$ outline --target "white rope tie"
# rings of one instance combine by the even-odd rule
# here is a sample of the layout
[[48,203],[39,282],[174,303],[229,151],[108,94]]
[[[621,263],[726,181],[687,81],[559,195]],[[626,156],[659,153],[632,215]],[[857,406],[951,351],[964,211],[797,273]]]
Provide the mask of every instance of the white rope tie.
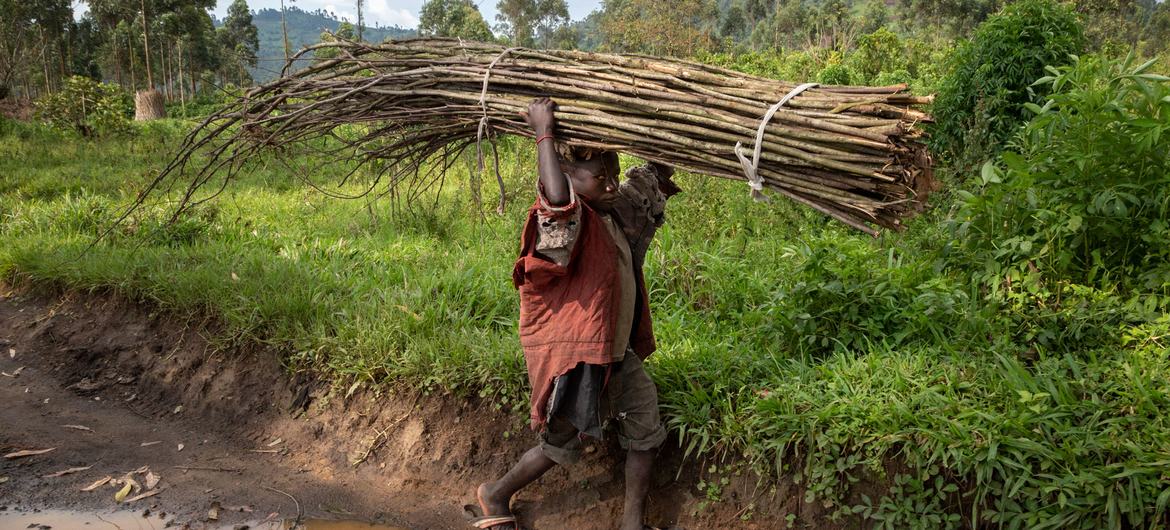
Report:
[[[486,103],[487,92],[491,73],[494,66],[508,54],[521,48],[515,47],[504,49],[487,67],[484,75],[479,103],[482,111],[482,116],[479,122],[477,133],[476,148],[479,174],[481,179],[485,169],[485,165],[482,144],[485,133],[489,126],[489,118]],[[500,215],[504,212],[505,193],[503,181],[498,174],[498,167],[497,170],[497,179],[500,190],[500,200],[496,210]]]
[[808,89],[819,86],[819,83],[806,83],[795,88],[767,111],[758,128],[753,156],[749,161],[741,142],[737,142],[735,146],[735,153],[742,165],[751,190],[751,196],[758,201],[768,201],[767,197],[762,192],[764,185],[764,179],[757,173],[762,150],[762,144],[766,128],[777,111],[792,99]]

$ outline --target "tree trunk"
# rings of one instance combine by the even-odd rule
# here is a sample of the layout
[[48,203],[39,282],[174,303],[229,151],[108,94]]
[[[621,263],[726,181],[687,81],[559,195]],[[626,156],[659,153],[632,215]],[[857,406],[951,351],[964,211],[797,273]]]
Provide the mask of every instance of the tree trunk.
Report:
[[49,92],[50,80],[51,80],[49,64],[49,60],[47,54],[47,50],[48,46],[46,44],[43,29],[40,33],[41,41],[41,54],[42,70],[44,78],[43,83],[47,92]]
[[183,42],[180,38],[178,42],[178,81],[180,96],[180,102],[183,107],[184,113],[185,115],[185,104],[186,100],[184,76],[183,47]]
[[137,90],[137,79],[135,65],[135,54],[132,45],[133,40],[132,37],[128,36],[128,47],[127,45],[131,79],[131,89]]
[[287,63],[290,57],[290,44],[288,39],[286,22],[285,17],[285,9],[284,0],[281,0],[281,23],[285,62]]
[[[71,63],[71,50],[64,36],[59,37],[57,44],[59,58],[60,79],[63,80],[67,78],[67,63]],[[71,70],[71,65],[68,69]],[[67,57],[70,59],[67,61]]]
[[112,26],[108,33],[112,36],[112,43],[114,55],[115,73],[118,85],[123,89],[125,89],[125,85],[123,77],[119,43],[115,31],[117,26]]
[[172,73],[171,48],[168,48],[164,42],[164,47],[160,53],[161,66],[163,67],[163,93],[167,102],[173,101],[172,86]]
[[148,31],[148,23],[145,5],[145,0],[140,0],[140,5],[142,10],[143,22],[143,26],[144,54],[147,79],[147,90],[152,90],[154,87],[151,64]]
[[148,121],[167,117],[166,116],[164,97],[159,91],[149,87],[148,89],[137,92],[135,96],[135,121]]
[[[197,95],[196,72],[194,71],[189,72],[190,85],[190,89],[191,97],[193,98]],[[191,68],[192,62],[189,49],[186,56],[188,68]]]

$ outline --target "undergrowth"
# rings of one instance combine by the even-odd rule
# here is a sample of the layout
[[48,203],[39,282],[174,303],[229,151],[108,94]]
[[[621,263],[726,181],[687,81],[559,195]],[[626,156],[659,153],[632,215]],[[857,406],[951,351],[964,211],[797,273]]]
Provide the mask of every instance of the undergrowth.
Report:
[[[668,425],[690,457],[742,462],[769,477],[791,477],[836,520],[856,517],[878,528],[1161,528],[1168,523],[1170,442],[1170,357],[1165,246],[1168,111],[1166,80],[1136,66],[1089,58],[1049,73],[1055,97],[1029,107],[1036,117],[999,158],[902,233],[869,240],[781,200],[765,205],[752,202],[744,185],[687,175],[645,264],[660,350],[648,362]],[[402,386],[463,396],[477,394],[521,415],[527,410],[527,382],[515,327],[519,306],[509,280],[525,210],[532,200],[531,149],[501,149],[510,203],[503,216],[490,212],[491,185],[472,193],[471,160],[456,165],[436,207],[410,210],[384,201],[335,201],[307,189],[273,165],[260,161],[218,200],[169,225],[166,202],[140,210],[101,244],[89,246],[166,157],[186,124],[166,121],[121,136],[86,139],[36,126],[0,121],[0,274],[85,288],[108,287],[177,311],[216,315],[231,338],[266,341],[287,352],[290,368],[318,371],[343,385]],[[712,479],[703,494],[717,499],[721,482]]]

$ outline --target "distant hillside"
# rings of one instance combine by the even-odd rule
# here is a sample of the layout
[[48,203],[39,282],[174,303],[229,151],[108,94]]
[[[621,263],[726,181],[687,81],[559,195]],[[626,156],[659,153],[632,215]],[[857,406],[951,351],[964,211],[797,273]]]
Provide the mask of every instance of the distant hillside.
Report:
[[[250,72],[257,83],[269,81],[277,76],[284,60],[284,51],[281,30],[281,14],[279,10],[266,8],[253,12],[253,22],[258,30],[259,39],[258,66]],[[336,31],[342,21],[333,13],[322,10],[310,12],[302,10],[294,6],[288,6],[285,12],[290,48],[294,52],[305,46],[319,42],[321,33],[326,30]],[[380,42],[388,38],[394,39],[412,37],[416,35],[416,30],[397,27],[367,27],[363,31],[363,40],[370,42]],[[214,20],[216,27],[222,25],[222,20]]]

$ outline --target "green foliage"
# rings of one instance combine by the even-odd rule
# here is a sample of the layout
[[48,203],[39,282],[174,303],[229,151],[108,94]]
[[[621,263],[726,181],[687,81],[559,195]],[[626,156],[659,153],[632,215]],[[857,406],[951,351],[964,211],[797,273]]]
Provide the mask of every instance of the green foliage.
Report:
[[901,16],[910,24],[937,28],[952,36],[965,35],[1010,0],[950,0],[946,1],[930,0],[896,0]]
[[499,24],[496,29],[504,34],[514,46],[537,47],[547,48],[553,47],[558,33],[569,21],[568,4],[563,0],[499,0],[497,4],[497,20]]
[[696,60],[759,76],[796,82],[816,81],[827,84],[880,85],[907,84],[917,93],[932,94],[943,72],[941,64],[950,49],[949,44],[901,37],[884,27],[869,35],[863,35],[856,50],[845,52],[816,48],[788,52],[770,51],[742,51],[735,53],[708,53],[697,55]]
[[769,308],[771,326],[780,326],[775,335],[787,343],[787,349],[820,354],[835,351],[864,351],[876,343],[892,348],[900,348],[912,344],[935,344],[958,348],[963,345],[960,340],[976,336],[982,329],[979,316],[972,314],[971,298],[962,286],[950,279],[935,275],[930,262],[901,254],[893,247],[884,255],[875,252],[867,242],[852,238],[816,238],[801,246],[785,248],[785,256],[795,259],[800,265],[791,276],[791,284],[778,292],[779,304]]
[[870,84],[877,86],[886,86],[900,84],[911,84],[914,80],[909,71],[902,69],[892,71],[879,73],[871,79]]
[[636,52],[675,57],[691,57],[713,49],[715,45],[715,32],[718,16],[716,0],[676,0],[672,2],[662,2],[658,0],[604,0],[600,22],[605,50],[617,52]]
[[[872,33],[860,37],[851,61],[855,68],[861,76],[862,83],[871,82],[884,72],[906,71],[909,65],[909,58],[906,47],[899,36],[887,28],[883,27]],[[906,77],[910,77],[908,71]]]
[[251,84],[253,80],[247,67],[257,67],[258,59],[259,41],[258,30],[253,21],[252,17],[245,0],[233,0],[229,7],[223,26],[217,29],[216,38],[220,47],[224,51],[223,61],[225,76],[228,80],[239,86],[246,86]]
[[130,96],[115,85],[98,82],[86,77],[74,76],[67,79],[62,90],[44,96],[36,102],[37,116],[57,129],[75,131],[84,135],[120,133],[129,130],[129,119],[133,114],[133,103]]
[[[752,202],[741,184],[685,175],[645,265],[660,349],[646,364],[658,386],[664,418],[690,457],[734,460],[707,469],[699,491],[709,501],[724,499],[729,473],[746,468],[797,481],[805,501],[820,504],[841,527],[1092,529],[1159,528],[1170,500],[1165,469],[1170,444],[1167,269],[1168,81],[1154,74],[1157,69],[1087,57],[1053,70],[1033,89],[1051,96],[1025,105],[1032,120],[968,188],[898,233],[872,241],[827,224],[816,214],[782,201],[765,206]],[[210,313],[223,321],[225,336],[265,341],[285,350],[287,363],[348,385],[399,386],[483,397],[520,415],[527,409],[528,387],[515,329],[518,305],[508,280],[519,224],[531,199],[531,144],[501,143],[510,206],[503,216],[482,216],[470,159],[453,169],[434,209],[409,213],[378,201],[334,201],[307,190],[279,164],[256,164],[212,205],[170,224],[164,202],[146,207],[101,245],[88,249],[92,235],[111,220],[183,135],[185,123],[164,119],[138,128],[141,133],[76,142],[73,135],[38,125],[0,121],[0,175],[0,230],[0,274],[82,288],[107,287],[181,311]],[[866,52],[798,51],[704,55],[704,61],[764,76],[809,81],[828,64],[842,65],[851,78],[892,48],[906,50],[896,70],[878,69],[870,81],[911,79],[919,90],[940,71],[929,59],[946,45],[897,36],[897,43],[879,31]]]
[[1043,307],[1026,313],[1049,315],[1047,323],[1024,339],[1046,346],[1074,341],[1096,342],[1114,334],[1120,323],[1150,319],[1170,305],[1170,134],[1170,78],[1148,72],[1153,61],[1140,65],[1089,56],[1066,66],[1054,68],[1036,84],[1054,92],[1043,105],[1025,104],[1035,118],[1021,131],[1013,148],[985,165],[974,193],[962,192],[955,228],[967,261],[977,265],[981,281],[1020,308]]
[[[353,41],[356,37],[354,25],[347,22],[342,22],[335,33],[326,31],[321,33],[320,38],[320,43],[327,43],[336,42],[340,39]],[[313,62],[316,63],[338,57],[340,51],[335,48],[321,48],[313,51]]]
[[811,51],[797,51],[792,53],[770,52],[718,53],[701,54],[695,58],[699,61],[754,75],[775,79],[794,81],[811,80],[815,78],[820,60]]
[[494,36],[475,4],[469,0],[426,0],[420,10],[419,34],[424,36],[456,37],[465,39],[489,42],[494,40]]
[[1029,89],[1033,82],[1044,74],[1044,66],[1066,64],[1072,55],[1081,53],[1085,45],[1082,26],[1073,10],[1054,0],[1023,0],[1011,4],[979,26],[971,41],[960,44],[950,60],[949,72],[940,85],[933,112],[936,122],[932,132],[934,145],[939,152],[952,157],[952,161],[964,166],[975,164],[987,155],[997,152],[999,148],[1029,116],[1024,103],[1040,101],[1045,92]]
[[816,77],[816,82],[826,85],[856,85],[862,83],[862,79],[861,74],[848,65],[841,61],[839,57],[833,57],[818,73]]
[[[291,50],[295,52],[306,46],[325,40],[325,36],[331,32],[339,36],[346,32],[346,39],[355,40],[358,34],[353,24],[339,19],[337,14],[321,9],[310,11],[303,10],[286,0],[284,17]],[[284,48],[281,21],[282,17],[279,9],[263,8],[253,12],[253,23],[258,29],[259,46],[257,54],[261,61],[279,59],[284,60]],[[417,36],[417,31],[394,26],[386,27],[375,27],[365,26],[362,35],[364,41],[377,43],[387,39],[399,39]],[[279,75],[279,62],[271,62],[249,70],[253,78],[258,83],[270,81]],[[308,61],[303,61],[298,67],[308,66]]]

